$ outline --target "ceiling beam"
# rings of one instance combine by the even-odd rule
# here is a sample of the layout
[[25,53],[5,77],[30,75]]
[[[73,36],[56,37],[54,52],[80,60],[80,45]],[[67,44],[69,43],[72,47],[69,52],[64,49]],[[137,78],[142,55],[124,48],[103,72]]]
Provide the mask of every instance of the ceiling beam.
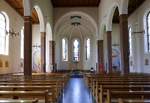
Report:
[[5,2],[11,6],[19,15],[23,17],[24,16],[23,13],[19,12],[17,8],[15,8],[11,2],[9,1],[11,0],[5,0]]

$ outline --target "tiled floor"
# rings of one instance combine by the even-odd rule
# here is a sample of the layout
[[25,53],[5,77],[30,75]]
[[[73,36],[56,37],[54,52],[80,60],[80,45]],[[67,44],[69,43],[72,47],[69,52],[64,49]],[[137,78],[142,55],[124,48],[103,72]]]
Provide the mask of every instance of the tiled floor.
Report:
[[61,99],[62,99],[61,102],[58,103],[95,103],[93,102],[92,101],[92,96],[88,88],[87,87],[83,78],[74,78],[76,77],[72,78],[71,77],[70,81],[69,81],[67,86],[65,90],[64,91],[63,95]]

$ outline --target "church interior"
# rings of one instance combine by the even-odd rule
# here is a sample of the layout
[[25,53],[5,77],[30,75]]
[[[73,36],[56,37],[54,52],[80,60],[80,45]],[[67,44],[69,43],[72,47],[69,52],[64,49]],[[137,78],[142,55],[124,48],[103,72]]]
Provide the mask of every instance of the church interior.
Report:
[[0,0],[0,103],[150,103],[150,0]]

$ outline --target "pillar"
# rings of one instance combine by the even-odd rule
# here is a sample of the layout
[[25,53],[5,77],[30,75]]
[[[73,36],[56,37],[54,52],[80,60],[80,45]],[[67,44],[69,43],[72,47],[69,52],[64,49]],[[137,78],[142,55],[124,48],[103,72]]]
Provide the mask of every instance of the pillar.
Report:
[[41,32],[41,66],[42,72],[44,72],[45,74],[46,70],[46,32]]
[[56,69],[55,58],[55,41],[50,41],[50,55],[51,65],[53,66],[52,69],[55,70]]
[[100,73],[103,73],[104,71],[104,53],[103,44],[103,40],[98,40],[97,43],[98,48],[97,46],[98,50],[98,68]]
[[32,74],[32,20],[31,16],[25,16],[24,19],[24,75],[27,76],[31,76]]
[[121,71],[125,74],[128,74],[129,72],[129,42],[128,27],[128,15],[126,14],[121,14],[120,17],[120,42],[121,56],[121,67],[123,71]]
[[108,59],[108,63],[107,66],[108,64],[109,73],[112,73],[112,32],[111,31],[107,31],[106,33],[107,37],[107,53]]

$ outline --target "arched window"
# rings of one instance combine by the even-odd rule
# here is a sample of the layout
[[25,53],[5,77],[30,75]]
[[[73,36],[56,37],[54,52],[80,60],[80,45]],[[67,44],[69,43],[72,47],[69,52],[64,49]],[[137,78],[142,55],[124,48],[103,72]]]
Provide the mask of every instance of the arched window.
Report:
[[87,61],[90,57],[90,41],[89,37],[86,41],[86,59]]
[[68,42],[66,38],[63,38],[62,41],[62,60],[64,61],[68,61]]
[[22,60],[24,57],[24,26],[21,30],[21,39],[20,37],[21,43],[20,47],[21,51],[21,55],[20,56]]
[[146,53],[150,52],[150,12],[149,12],[146,17],[146,32],[144,37],[145,45],[145,51]]
[[75,61],[79,61],[80,55],[80,45],[79,40],[75,39],[73,42],[73,60]]
[[0,54],[7,55],[8,55],[8,51],[9,41],[9,36],[7,34],[8,29],[9,25],[8,18],[6,14],[7,13],[1,12],[0,13]]
[[133,54],[132,49],[132,30],[130,26],[129,28],[129,46],[130,56],[134,55]]

